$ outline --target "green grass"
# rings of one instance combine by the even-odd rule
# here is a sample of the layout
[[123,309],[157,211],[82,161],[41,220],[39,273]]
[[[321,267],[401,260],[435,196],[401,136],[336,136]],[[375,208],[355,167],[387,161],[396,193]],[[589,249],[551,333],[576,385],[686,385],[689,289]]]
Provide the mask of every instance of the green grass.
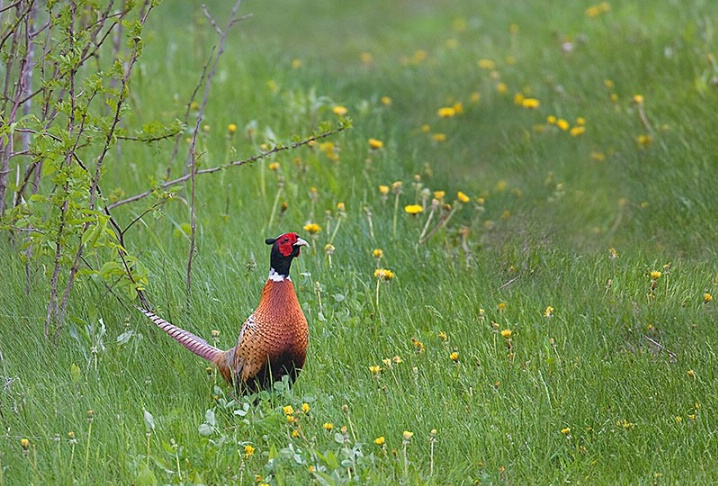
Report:
[[[266,237],[320,223],[315,248],[294,263],[293,278],[310,324],[311,339],[306,368],[293,388],[263,395],[257,403],[237,404],[204,365],[101,286],[86,281],[73,292],[66,330],[56,348],[42,337],[49,288],[42,268],[34,268],[30,295],[25,295],[25,270],[5,238],[0,246],[3,268],[0,290],[0,484],[254,483],[256,474],[273,484],[331,483],[528,484],[715,484],[718,329],[715,302],[704,303],[704,293],[717,293],[718,187],[711,178],[716,166],[716,85],[714,7],[710,1],[664,2],[646,10],[640,1],[613,2],[611,11],[592,19],[584,13],[590,2],[465,2],[446,3],[298,2],[246,3],[241,10],[254,15],[234,28],[213,85],[200,146],[205,167],[256,153],[268,127],[281,140],[311,133],[336,105],[346,106],[355,127],[333,138],[340,160],[331,162],[317,146],[277,155],[285,181],[287,212],[267,228],[278,185],[267,161],[198,179],[198,250],[189,300],[184,288],[188,241],[177,229],[189,220],[188,207],[177,198],[158,220],[147,216],[125,239],[150,274],[148,296],[164,317],[204,337],[218,329],[220,346],[232,347],[242,321],[254,309],[268,268]],[[129,125],[180,118],[214,40],[198,7],[164,3],[145,32],[147,47],[134,80]],[[150,147],[124,145],[103,176],[103,189],[135,194],[164,175],[173,145],[166,141]],[[417,201],[416,173],[425,189],[446,191],[446,203],[453,204],[459,190],[472,197],[431,240],[416,244],[429,211],[412,218],[402,208]],[[381,287],[376,309],[373,248],[385,250],[381,266],[394,270],[397,278]],[[587,133],[575,137],[545,122],[548,116],[586,120]],[[377,186],[403,180],[395,238],[393,232],[394,194],[384,204]],[[655,132],[651,143],[640,147],[635,138],[646,133],[632,97],[643,94],[645,112]],[[323,250],[333,231],[339,201],[348,209],[336,235],[331,265]],[[114,215],[126,224],[144,209],[145,202],[118,208]],[[516,92],[541,100],[533,111],[513,103]],[[463,114],[440,120],[437,109],[462,102]],[[296,413],[298,424],[287,423],[283,406],[300,410],[305,402],[311,410]],[[254,120],[260,137],[249,141],[244,128]],[[368,138],[382,139],[385,148],[370,152]],[[495,70],[480,69],[479,59],[494,60]],[[232,139],[225,130],[231,122],[240,127]],[[423,62],[410,62],[419,49],[427,53]],[[369,66],[359,60],[364,51],[374,55]],[[446,142],[433,142],[433,133],[446,133]],[[310,202],[310,186],[318,188],[318,201]],[[147,427],[144,410],[153,416],[154,430]],[[499,331],[511,329],[510,348]],[[652,289],[650,271],[662,271]],[[470,233],[462,249],[462,226]],[[124,345],[117,337],[133,331]],[[213,421],[207,436],[199,428]],[[412,337],[425,346],[418,354]],[[245,458],[245,444],[256,450]]]

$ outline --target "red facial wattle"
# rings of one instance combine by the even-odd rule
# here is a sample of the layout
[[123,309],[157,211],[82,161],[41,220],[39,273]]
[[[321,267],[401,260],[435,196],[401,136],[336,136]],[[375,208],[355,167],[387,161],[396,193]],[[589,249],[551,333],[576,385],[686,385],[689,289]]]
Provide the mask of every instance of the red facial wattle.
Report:
[[280,252],[283,256],[287,257],[291,256],[294,251],[294,245],[298,239],[298,235],[295,233],[288,233],[279,237],[278,242],[278,248]]

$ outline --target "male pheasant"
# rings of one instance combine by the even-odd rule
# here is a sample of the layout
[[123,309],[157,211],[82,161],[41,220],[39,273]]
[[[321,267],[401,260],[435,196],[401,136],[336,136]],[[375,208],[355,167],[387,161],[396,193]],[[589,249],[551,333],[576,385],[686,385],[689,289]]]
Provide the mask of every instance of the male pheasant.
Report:
[[237,346],[225,351],[210,345],[204,340],[191,333],[172,324],[147,310],[139,308],[153,322],[183,346],[197,355],[215,364],[226,381],[241,393],[252,392],[267,388],[287,374],[291,381],[295,380],[305,361],[309,335],[307,321],[300,306],[289,274],[292,260],[300,255],[300,248],[309,244],[295,233],[287,233],[266,240],[266,244],[272,245],[269,277],[262,291],[258,307],[246,320],[240,329]]

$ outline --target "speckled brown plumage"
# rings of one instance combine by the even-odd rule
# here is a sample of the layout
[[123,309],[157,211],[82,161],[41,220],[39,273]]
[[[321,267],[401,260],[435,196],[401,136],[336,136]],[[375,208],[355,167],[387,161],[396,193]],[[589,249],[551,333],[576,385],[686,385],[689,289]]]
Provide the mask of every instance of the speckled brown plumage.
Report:
[[149,311],[140,309],[143,313],[184,347],[201,357],[214,363],[225,380],[236,387],[241,393],[266,389],[287,374],[292,382],[304,365],[309,341],[309,331],[307,322],[297,298],[293,284],[288,277],[292,259],[299,256],[300,246],[307,246],[306,242],[294,233],[287,233],[275,239],[268,239],[267,244],[273,244],[270,261],[271,265],[269,277],[262,291],[258,307],[246,320],[241,328],[236,347],[224,351],[210,345],[202,339],[166,321]]
[[296,296],[292,282],[287,280],[277,282],[269,280],[263,289],[259,306],[242,327],[232,365],[233,374],[251,389],[264,388],[288,374],[292,380],[296,378],[298,371],[304,365],[308,343],[309,332],[307,323]]

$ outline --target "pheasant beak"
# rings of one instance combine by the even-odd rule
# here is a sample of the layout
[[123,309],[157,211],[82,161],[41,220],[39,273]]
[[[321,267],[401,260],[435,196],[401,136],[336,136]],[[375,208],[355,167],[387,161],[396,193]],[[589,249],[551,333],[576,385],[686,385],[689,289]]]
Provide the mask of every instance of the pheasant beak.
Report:
[[307,241],[303,239],[298,237],[296,242],[295,242],[293,246],[305,246],[309,247],[310,246],[308,242]]

